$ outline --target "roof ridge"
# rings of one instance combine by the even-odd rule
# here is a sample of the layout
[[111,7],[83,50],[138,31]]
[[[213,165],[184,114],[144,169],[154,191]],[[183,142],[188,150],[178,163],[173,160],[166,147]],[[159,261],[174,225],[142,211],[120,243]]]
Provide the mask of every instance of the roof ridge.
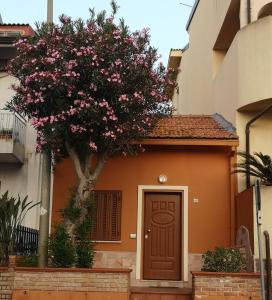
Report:
[[232,133],[236,133],[236,129],[231,122],[227,121],[221,114],[216,113],[212,116],[215,121],[221,126],[222,126],[223,129]]

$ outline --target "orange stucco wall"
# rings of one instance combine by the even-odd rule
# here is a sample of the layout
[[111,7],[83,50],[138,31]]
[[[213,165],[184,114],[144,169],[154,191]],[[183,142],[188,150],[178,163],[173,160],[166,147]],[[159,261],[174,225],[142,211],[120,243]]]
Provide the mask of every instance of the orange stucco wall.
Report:
[[[97,245],[97,250],[126,251],[136,251],[136,239],[130,239],[130,233],[136,233],[137,213],[137,185],[159,185],[157,179],[160,174],[165,174],[168,178],[166,185],[188,186],[189,192],[189,234],[189,252],[200,253],[217,246],[229,246],[231,242],[231,190],[230,169],[231,149],[227,147],[220,149],[212,147],[208,148],[194,147],[153,147],[147,148],[146,152],[134,157],[115,157],[108,162],[101,174],[96,187],[98,189],[122,190],[122,229],[121,236],[122,242],[117,244],[103,243]],[[68,188],[74,185],[76,179],[71,162],[68,159],[57,165],[54,175],[53,206],[52,221],[56,221],[58,217],[57,211],[63,207],[68,195]],[[194,198],[199,199],[198,203],[194,203]]]

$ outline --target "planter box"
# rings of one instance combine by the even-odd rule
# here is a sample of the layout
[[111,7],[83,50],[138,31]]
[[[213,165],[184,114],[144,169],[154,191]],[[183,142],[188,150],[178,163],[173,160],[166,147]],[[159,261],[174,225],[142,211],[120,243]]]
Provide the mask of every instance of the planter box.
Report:
[[218,300],[246,300],[250,299],[255,300],[260,300],[261,298],[260,276],[259,273],[227,273],[205,272],[192,272],[193,280],[193,299]]
[[5,279],[3,285],[0,289],[0,299],[25,300],[37,299],[44,300],[62,299],[95,300],[101,300],[105,299],[112,300],[129,300],[130,280],[129,282],[130,269],[78,269],[74,268],[70,269],[44,268],[32,268],[16,267],[12,269],[0,269],[0,279]]

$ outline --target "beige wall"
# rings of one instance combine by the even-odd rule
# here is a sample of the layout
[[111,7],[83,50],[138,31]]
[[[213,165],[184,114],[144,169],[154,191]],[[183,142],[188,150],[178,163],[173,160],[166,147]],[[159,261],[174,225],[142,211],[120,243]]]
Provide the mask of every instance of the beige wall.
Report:
[[14,77],[7,75],[8,74],[4,72],[0,72],[0,109],[2,109],[4,108],[7,101],[11,99],[14,94],[13,90],[10,88],[12,84],[14,84],[16,83],[16,79]]
[[252,21],[253,21],[257,20],[258,16],[258,14],[263,6],[267,4],[272,2],[271,0],[252,0],[251,7],[251,15]]
[[257,111],[261,108],[262,102],[272,98],[272,88],[271,84],[272,80],[272,52],[270,46],[270,38],[272,35],[272,15],[253,23],[245,27],[238,32],[219,69],[213,81],[213,98],[215,111],[221,114],[232,123],[236,123],[236,118],[235,113],[237,109]]
[[[250,145],[251,153],[257,152],[261,152],[264,154],[268,154],[272,157],[272,112],[265,115],[254,123],[250,128]],[[272,238],[272,220],[271,216],[272,208],[272,186],[261,186],[262,210],[262,231],[267,230]],[[248,113],[243,113],[237,113],[237,132],[240,137],[240,149],[245,150],[245,129],[246,123],[257,114],[254,112]],[[256,257],[258,257],[258,242],[257,237],[256,216],[254,210],[254,224],[255,228],[254,241],[254,252]],[[240,176],[238,180],[239,191],[243,191],[245,188],[245,176]],[[254,184],[254,179],[255,178],[251,177],[251,184]],[[263,252],[265,248],[264,241],[263,241]],[[272,256],[272,249],[271,254]]]
[[[214,44],[222,27],[228,8],[239,0],[200,0],[199,4],[189,28],[190,48],[183,53],[180,67],[181,71],[178,78],[178,83],[180,87],[180,94],[175,99],[178,103],[177,107],[179,113],[188,114],[203,114],[220,113],[237,128],[237,133],[240,139],[239,150],[245,150],[245,127],[247,122],[259,112],[272,103],[272,52],[271,47],[272,25],[272,16],[267,17],[257,20],[258,13],[263,6],[272,1],[264,0],[251,0],[251,24],[247,25],[247,13],[246,0],[240,0],[240,23],[242,28],[237,33],[229,48],[225,51],[213,51]],[[272,113],[266,115],[251,126],[251,153],[262,152],[272,156]],[[272,187],[266,187],[262,189],[263,204],[263,229],[267,229],[272,233],[272,220],[271,216],[272,206]],[[238,186],[239,191],[243,191],[245,187],[245,178],[239,175]]]
[[[268,154],[272,157],[272,112],[265,115],[255,122],[250,128],[250,151],[252,155],[255,152],[261,152],[264,154]],[[236,117],[237,125],[237,134],[239,135],[240,141],[239,149],[245,151],[245,131],[246,123],[256,115],[256,112],[238,112]],[[244,177],[240,177],[238,182],[239,191],[245,190],[245,181]],[[252,184],[254,183],[252,178]]]
[[217,35],[222,25],[230,0],[202,0],[199,4],[189,28],[189,49],[184,52],[182,58],[180,67],[181,71],[178,77],[178,82],[180,93],[177,97],[179,102],[177,107],[179,112],[185,114],[209,114],[213,113],[214,109],[212,98],[212,92],[214,65],[213,59],[214,61],[213,47],[217,37]]
[[[270,240],[272,237],[272,222],[271,218],[272,204],[271,197],[272,199],[272,187],[270,186],[262,186],[261,189],[261,213],[262,219],[261,232],[268,231],[270,235]],[[255,257],[258,258],[259,256],[257,232],[256,213],[255,206],[254,207],[254,249]],[[263,257],[266,257],[265,250],[265,241],[263,233],[261,239]],[[270,249],[270,255],[272,255],[272,249]],[[254,205],[255,205],[255,201],[254,201]],[[254,199],[255,200],[255,196]]]
[[[27,194],[29,201],[38,202],[40,197],[40,186],[41,180],[40,171],[40,155],[35,152],[36,135],[35,130],[27,123],[26,135],[25,156],[25,160],[23,165],[9,163],[0,165],[0,194],[3,194],[7,189],[11,195],[25,197]],[[17,81],[12,77],[2,72],[0,75],[0,109],[4,108],[7,101],[9,101],[14,94],[13,90],[9,87]],[[38,228],[39,224],[39,206],[37,206],[29,213],[23,223],[23,225],[33,228]]]
[[[234,4],[235,0],[209,0],[205,1],[201,0],[199,4],[189,28],[189,48],[183,53],[180,68],[181,71],[178,76],[179,94],[175,91],[174,96],[174,103],[177,107],[178,113],[189,114],[210,114],[216,112],[220,113],[227,119],[235,124],[235,111],[247,105],[272,98],[272,89],[271,85],[272,79],[272,54],[270,43],[272,32],[272,15],[256,21],[256,17],[252,18],[254,22],[242,28],[236,35],[228,51],[214,51],[213,49],[229,6]],[[252,1],[252,15],[256,16],[262,6],[270,1],[264,0]],[[255,110],[260,108],[253,107]]]

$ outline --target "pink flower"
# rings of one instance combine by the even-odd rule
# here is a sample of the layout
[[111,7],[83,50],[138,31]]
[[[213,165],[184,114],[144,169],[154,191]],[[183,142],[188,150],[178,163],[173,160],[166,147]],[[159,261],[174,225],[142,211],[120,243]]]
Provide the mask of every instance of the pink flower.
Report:
[[91,149],[97,151],[97,147],[95,143],[94,142],[90,142],[89,145]]
[[128,96],[125,94],[121,95],[120,94],[120,98],[119,96],[118,101],[122,102],[123,101],[128,101]]

